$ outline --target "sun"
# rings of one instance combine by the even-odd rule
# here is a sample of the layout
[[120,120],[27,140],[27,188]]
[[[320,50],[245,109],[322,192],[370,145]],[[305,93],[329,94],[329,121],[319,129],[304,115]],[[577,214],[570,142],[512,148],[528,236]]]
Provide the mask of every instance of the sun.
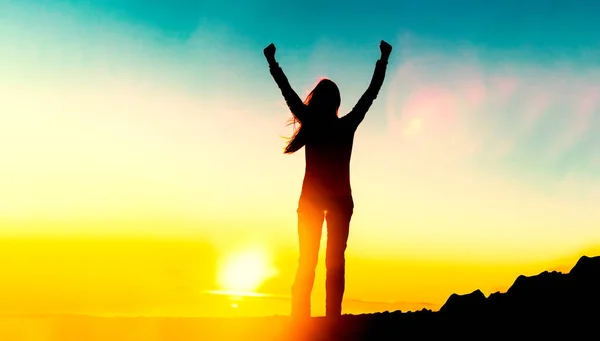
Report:
[[256,248],[240,251],[230,255],[223,260],[219,274],[219,284],[223,290],[235,292],[253,292],[257,290],[263,282],[273,276],[276,273],[271,265],[270,258],[264,249]]

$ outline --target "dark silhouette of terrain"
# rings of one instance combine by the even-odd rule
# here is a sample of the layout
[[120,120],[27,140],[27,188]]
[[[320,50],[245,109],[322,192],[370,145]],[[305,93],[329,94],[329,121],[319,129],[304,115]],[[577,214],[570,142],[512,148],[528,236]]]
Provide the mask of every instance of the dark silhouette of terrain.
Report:
[[12,327],[22,322],[28,329],[35,328],[41,334],[43,329],[48,329],[52,340],[247,340],[400,340],[449,339],[499,340],[547,339],[590,340],[600,339],[600,256],[592,257],[582,256],[569,273],[545,272],[530,277],[519,276],[506,293],[495,293],[487,297],[479,290],[463,295],[452,294],[438,312],[424,309],[416,312],[390,312],[356,315],[344,315],[338,319],[318,317],[297,324],[287,317],[236,318],[107,318],[80,316],[30,317],[26,322],[15,318],[1,322]]

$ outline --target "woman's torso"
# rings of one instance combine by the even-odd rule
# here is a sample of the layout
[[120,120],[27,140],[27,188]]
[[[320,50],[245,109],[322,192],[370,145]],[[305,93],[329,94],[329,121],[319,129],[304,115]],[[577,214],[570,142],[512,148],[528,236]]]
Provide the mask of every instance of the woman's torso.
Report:
[[326,201],[345,199],[351,196],[350,173],[350,163],[353,144],[354,130],[347,125],[343,119],[336,118],[335,120],[312,125],[308,124],[306,128],[309,137],[305,146],[305,158],[306,162],[305,175],[302,190],[302,198],[311,200]]

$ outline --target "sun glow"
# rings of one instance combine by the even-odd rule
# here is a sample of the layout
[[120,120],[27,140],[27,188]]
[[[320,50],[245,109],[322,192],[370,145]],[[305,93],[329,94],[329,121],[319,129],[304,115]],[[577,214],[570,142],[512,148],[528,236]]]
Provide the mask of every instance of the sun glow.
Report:
[[275,275],[275,269],[271,266],[269,254],[263,249],[248,249],[231,255],[223,260],[219,275],[219,285],[225,290],[239,292],[255,292],[265,280]]

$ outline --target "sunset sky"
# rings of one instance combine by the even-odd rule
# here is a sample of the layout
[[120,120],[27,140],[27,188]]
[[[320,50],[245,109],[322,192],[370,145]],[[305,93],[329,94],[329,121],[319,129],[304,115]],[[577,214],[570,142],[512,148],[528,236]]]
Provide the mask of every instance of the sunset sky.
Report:
[[[283,154],[289,111],[270,75],[261,50],[271,42],[277,45],[277,59],[300,96],[305,97],[321,76],[335,80],[342,93],[341,115],[349,111],[369,84],[382,38],[394,46],[384,86],[356,135],[351,170],[355,207],[347,253],[346,312],[438,308],[451,293],[505,291],[519,274],[534,274],[549,269],[568,270],[582,254],[600,254],[600,40],[599,3],[595,1],[405,1],[374,2],[320,1],[152,1],[130,0],[62,1],[0,0],[0,263],[0,313],[59,313],[130,315],[259,315],[286,314],[297,254],[296,209],[304,168],[304,151],[291,156]],[[324,312],[324,261],[322,257],[314,293],[315,314]],[[228,291],[242,291],[267,296],[232,298]]]

